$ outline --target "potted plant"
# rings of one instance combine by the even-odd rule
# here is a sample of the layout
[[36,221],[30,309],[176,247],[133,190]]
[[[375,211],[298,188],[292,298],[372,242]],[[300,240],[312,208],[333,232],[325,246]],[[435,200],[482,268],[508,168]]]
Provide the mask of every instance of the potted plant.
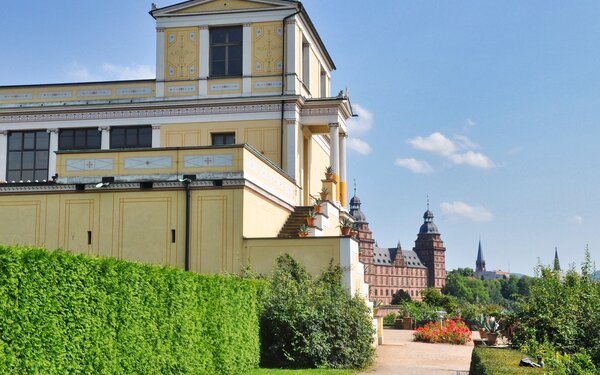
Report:
[[301,224],[298,230],[298,236],[301,237],[307,237],[309,234],[309,228],[307,224]]
[[486,325],[486,320],[483,314],[480,314],[477,319],[477,326],[480,337],[481,341],[482,340],[486,339],[486,333],[485,329]]
[[313,209],[309,209],[306,219],[307,225],[311,227],[315,226],[316,214]]
[[340,221],[340,225],[342,236],[349,236],[352,228],[352,224],[354,224],[348,218],[344,218]]
[[350,233],[351,237],[359,239],[358,238],[358,224],[356,223],[352,223],[351,228],[351,229]]
[[380,300],[379,299],[375,299],[373,302],[373,314],[375,317],[377,316],[379,312],[379,308],[380,308],[382,304]]
[[335,170],[332,165],[325,168],[325,174],[326,180],[333,180],[333,176],[335,172]]
[[329,190],[325,187],[323,187],[320,192],[320,198],[322,201],[326,201],[328,197]]
[[486,320],[485,328],[484,329],[486,333],[487,340],[487,344],[491,346],[496,345],[496,342],[498,337],[500,333],[500,326],[498,322],[496,321],[494,317],[487,317]]
[[313,207],[313,211],[316,213],[320,213],[321,211],[321,206],[322,200],[320,198],[316,198]]

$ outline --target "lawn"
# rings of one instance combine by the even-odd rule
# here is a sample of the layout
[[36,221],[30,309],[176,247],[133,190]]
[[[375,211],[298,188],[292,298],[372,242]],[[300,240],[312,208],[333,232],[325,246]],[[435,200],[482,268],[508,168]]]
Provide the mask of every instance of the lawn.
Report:
[[543,369],[527,367],[519,367],[519,363],[522,358],[527,356],[516,350],[492,348],[476,348],[473,350],[470,374],[475,375],[532,374],[541,374],[548,369]]
[[341,370],[319,369],[290,370],[278,369],[255,369],[248,373],[248,375],[293,375],[291,374],[298,375],[346,375],[355,374],[359,371],[355,370]]

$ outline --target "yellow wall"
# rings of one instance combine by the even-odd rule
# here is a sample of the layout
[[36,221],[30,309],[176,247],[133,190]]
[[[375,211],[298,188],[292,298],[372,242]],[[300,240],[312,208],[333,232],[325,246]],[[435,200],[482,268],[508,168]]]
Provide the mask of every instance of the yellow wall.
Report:
[[320,93],[321,66],[319,61],[317,57],[312,48],[310,48],[310,61],[309,65],[310,71],[310,85],[309,89],[313,98],[318,98],[321,96]]
[[165,70],[164,74],[165,80],[194,80],[198,75],[198,65],[199,29],[196,27],[190,27],[186,28],[168,28],[164,30],[165,36]]
[[252,71],[253,75],[266,75],[281,74],[282,70],[283,44],[283,33],[282,22],[267,22],[263,23],[254,23],[252,26],[252,39],[253,43],[252,54]]
[[170,147],[193,146],[211,145],[211,133],[235,132],[237,144],[247,143],[256,149],[271,160],[275,165],[280,165],[280,120],[257,120],[255,121],[221,122],[200,123],[172,124],[161,125],[161,147]]
[[317,135],[314,135],[311,139],[311,143],[310,168],[309,174],[310,178],[310,183],[309,190],[311,195],[317,196],[321,190],[322,186],[322,182],[321,180],[325,178],[324,172],[326,167],[330,165],[330,160],[329,155],[316,140]]
[[264,8],[271,7],[271,5],[251,1],[241,0],[217,0],[184,9],[175,13],[191,13],[202,12],[215,11],[228,10],[243,9]]
[[243,227],[243,237],[276,237],[290,214],[290,210],[288,210],[279,205],[260,196],[256,193],[246,188],[244,192]]
[[339,264],[340,260],[340,238],[312,237],[313,238],[291,239],[284,240],[272,239],[245,239],[242,255],[243,259],[243,265],[248,266],[254,271],[260,274],[267,274],[271,271],[275,261],[280,255],[289,254],[305,266],[311,274],[316,275],[326,270],[332,259],[334,264]]

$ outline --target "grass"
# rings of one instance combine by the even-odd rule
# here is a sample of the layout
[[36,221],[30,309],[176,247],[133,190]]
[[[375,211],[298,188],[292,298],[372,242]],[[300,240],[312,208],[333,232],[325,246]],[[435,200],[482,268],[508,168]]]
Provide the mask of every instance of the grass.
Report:
[[346,375],[355,374],[359,371],[355,370],[344,370],[322,369],[311,369],[295,370],[273,369],[255,369],[248,373],[248,375],[293,375],[291,374],[298,375]]
[[490,375],[519,374],[540,374],[544,372],[544,369],[525,367],[519,367],[519,361],[526,356],[521,351],[509,349],[487,348],[475,347],[472,354],[470,373],[472,375]]

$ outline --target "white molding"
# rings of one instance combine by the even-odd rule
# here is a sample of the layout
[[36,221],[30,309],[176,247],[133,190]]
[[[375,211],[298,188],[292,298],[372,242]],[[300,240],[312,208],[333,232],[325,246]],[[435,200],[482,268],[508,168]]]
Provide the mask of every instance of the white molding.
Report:
[[252,74],[252,52],[253,48],[252,41],[252,28],[250,23],[244,23],[243,28],[242,59],[243,57],[242,74],[243,75],[242,94],[244,96],[249,96],[252,90],[251,83],[251,79],[247,78]]
[[164,56],[165,48],[165,33],[163,28],[157,28],[156,33],[156,81],[164,81],[164,70],[165,54]]
[[156,26],[166,28],[178,27],[209,26],[238,25],[242,25],[245,23],[250,23],[276,21],[282,21],[284,17],[295,13],[295,9],[284,9],[275,11],[244,13],[232,13],[216,14],[196,15],[172,17],[162,19],[162,18],[157,19]]
[[6,181],[7,173],[7,148],[8,132],[4,131],[0,131],[0,181]]
[[46,129],[49,134],[49,147],[48,170],[48,175],[47,179],[49,182],[56,173],[56,151],[58,151],[58,129],[52,128],[54,129]]

